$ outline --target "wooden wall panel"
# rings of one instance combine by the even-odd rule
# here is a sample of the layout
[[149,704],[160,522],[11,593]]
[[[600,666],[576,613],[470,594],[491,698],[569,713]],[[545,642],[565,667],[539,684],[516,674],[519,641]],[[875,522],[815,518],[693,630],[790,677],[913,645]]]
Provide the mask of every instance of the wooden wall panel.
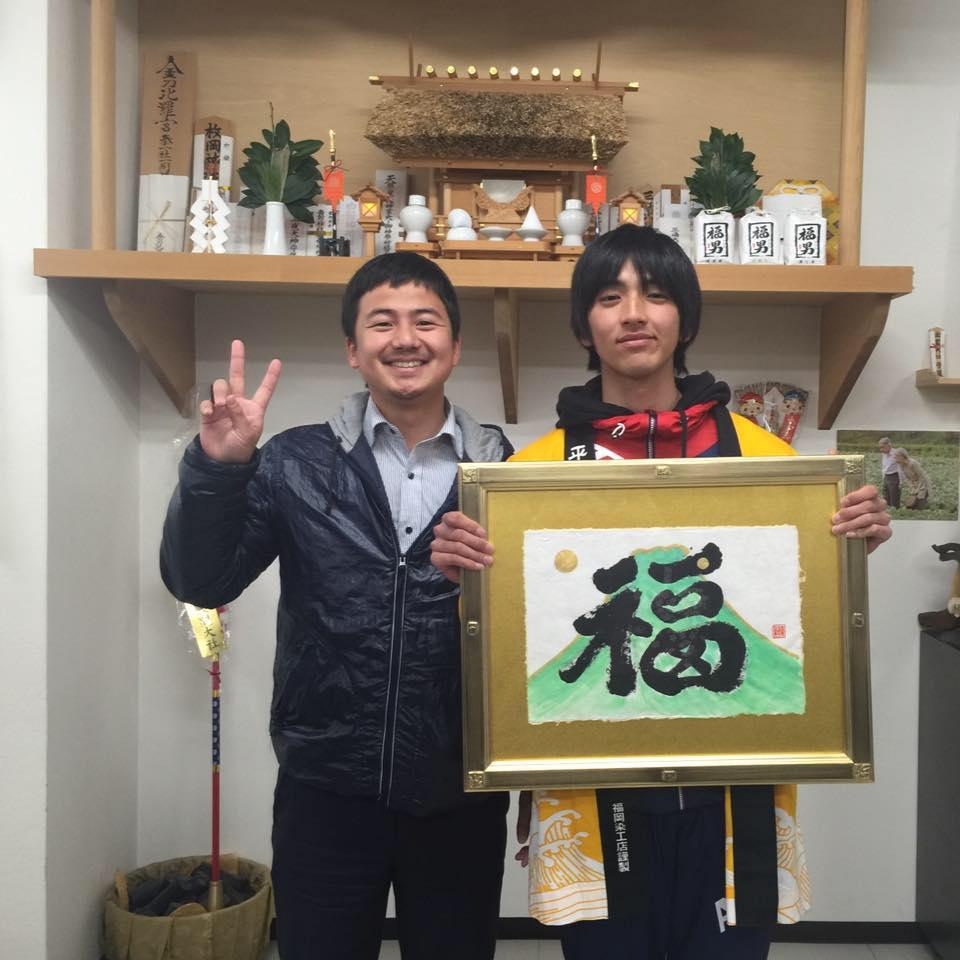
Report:
[[[348,189],[361,187],[389,158],[363,138],[367,116],[382,92],[366,83],[368,73],[403,74],[407,72],[407,32],[414,31],[416,59],[443,72],[450,62],[462,72],[472,62],[483,72],[495,62],[504,74],[513,62],[526,71],[536,63],[545,74],[556,64],[567,74],[579,65],[588,77],[594,68],[595,38],[603,41],[602,80],[640,81],[640,93],[625,95],[631,142],[612,163],[610,188],[614,194],[633,184],[678,182],[693,169],[690,159],[711,124],[740,132],[756,155],[764,187],[783,177],[819,177],[838,190],[839,173],[844,7],[842,0],[812,0],[803,6],[773,4],[766,0],[679,0],[665,5],[661,0],[596,0],[586,6],[576,0],[555,0],[544,17],[544,5],[494,1],[478,7],[427,0],[329,5],[310,0],[234,0],[229,5],[216,0],[140,0],[141,44],[195,50],[200,58],[199,112],[233,118],[240,144],[246,144],[268,121],[268,100],[291,123],[295,137],[327,139],[328,128],[336,129],[338,153],[346,161]],[[423,171],[414,171],[414,182],[423,190]]]

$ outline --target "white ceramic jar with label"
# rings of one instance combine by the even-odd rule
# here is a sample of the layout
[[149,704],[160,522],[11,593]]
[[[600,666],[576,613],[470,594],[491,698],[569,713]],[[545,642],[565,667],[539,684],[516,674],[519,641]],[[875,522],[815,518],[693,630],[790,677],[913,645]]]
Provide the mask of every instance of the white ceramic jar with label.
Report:
[[736,221],[729,211],[712,211],[702,210],[694,219],[694,228],[696,263],[736,263]]
[[827,220],[812,207],[805,210],[795,211],[788,214],[785,227],[784,246],[784,260],[789,265],[826,265]]
[[783,262],[778,223],[773,215],[758,208],[751,206],[740,220],[738,226],[740,262],[744,264],[779,264]]

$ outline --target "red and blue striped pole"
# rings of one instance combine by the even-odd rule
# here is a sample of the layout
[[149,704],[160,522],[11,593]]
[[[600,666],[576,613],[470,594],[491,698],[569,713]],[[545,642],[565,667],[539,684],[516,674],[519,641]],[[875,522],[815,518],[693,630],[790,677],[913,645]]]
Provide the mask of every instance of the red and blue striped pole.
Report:
[[212,666],[209,672],[212,683],[212,793],[211,826],[212,830],[211,847],[211,876],[208,907],[211,912],[220,909],[222,905],[222,889],[220,879],[220,728],[221,706],[221,678],[219,656],[215,654],[212,659]]

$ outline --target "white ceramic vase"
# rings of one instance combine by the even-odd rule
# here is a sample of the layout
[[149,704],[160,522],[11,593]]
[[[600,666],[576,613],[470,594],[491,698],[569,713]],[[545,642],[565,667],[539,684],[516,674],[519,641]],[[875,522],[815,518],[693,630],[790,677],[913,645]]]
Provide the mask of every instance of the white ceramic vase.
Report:
[[285,255],[287,251],[286,244],[285,213],[285,203],[277,201],[267,201],[266,206],[266,223],[264,236],[263,253],[269,255]]
[[408,204],[400,211],[399,220],[405,231],[405,241],[411,243],[428,243],[427,232],[433,222],[433,214],[426,205],[426,197],[419,195],[410,195]]
[[564,205],[564,210],[557,215],[557,225],[562,235],[561,246],[583,246],[583,235],[590,223],[590,216],[580,199],[568,199]]

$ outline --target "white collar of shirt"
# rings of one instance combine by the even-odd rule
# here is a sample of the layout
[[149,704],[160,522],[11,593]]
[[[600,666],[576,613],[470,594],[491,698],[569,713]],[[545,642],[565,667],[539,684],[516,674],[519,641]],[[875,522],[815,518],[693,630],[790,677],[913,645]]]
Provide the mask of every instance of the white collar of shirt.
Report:
[[[368,397],[363,423],[363,434],[368,444],[372,449],[376,439],[377,433],[385,429],[399,433],[396,427],[383,416],[372,397]],[[450,438],[454,451],[459,459],[463,459],[464,454],[462,433],[455,417],[453,406],[445,399],[446,415],[445,420],[439,431],[432,437],[420,442],[429,442],[445,435]]]

